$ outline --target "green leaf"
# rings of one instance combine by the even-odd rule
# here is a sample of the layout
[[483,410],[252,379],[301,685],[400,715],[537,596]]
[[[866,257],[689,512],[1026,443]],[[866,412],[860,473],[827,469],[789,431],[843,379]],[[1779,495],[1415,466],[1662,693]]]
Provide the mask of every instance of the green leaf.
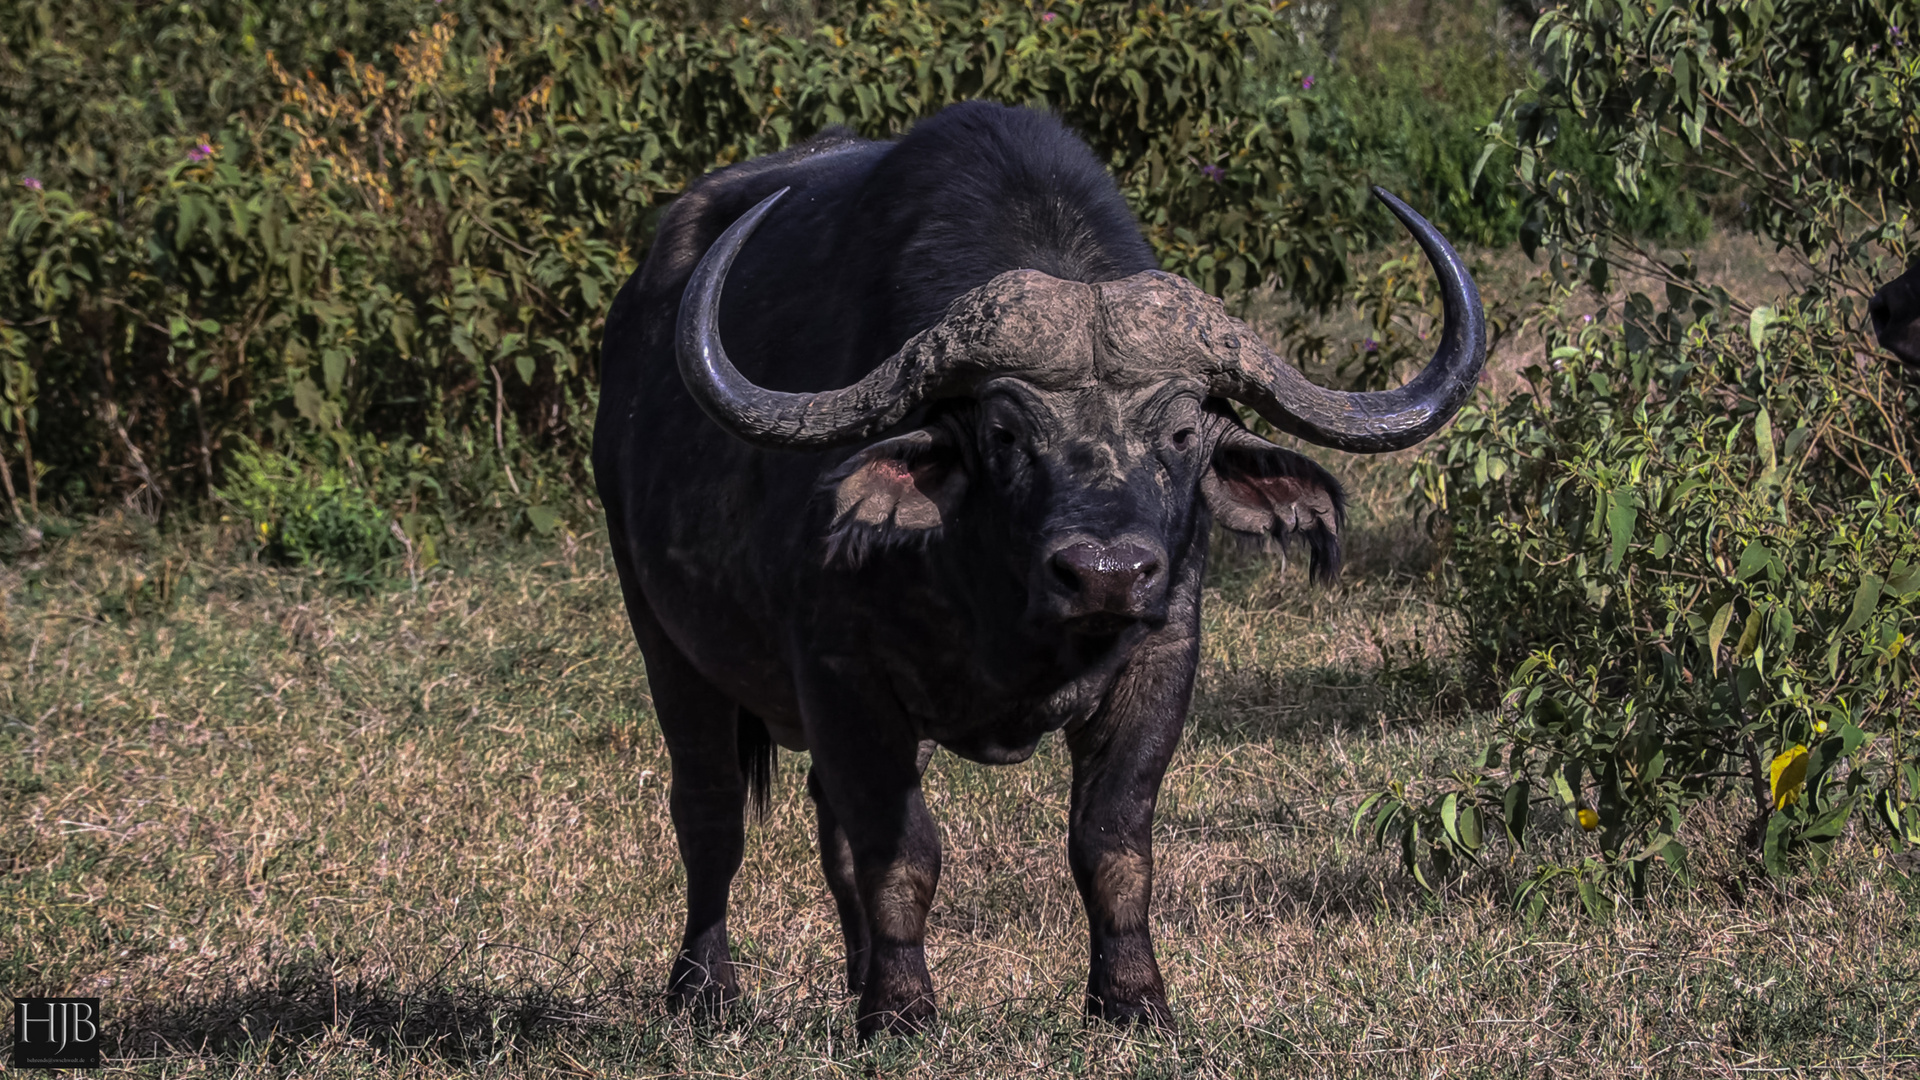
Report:
[[347,366],[347,355],[343,350],[329,349],[322,354],[322,365],[326,387],[329,395],[337,396],[341,391]]
[[1761,608],[1757,606],[1750,610],[1741,636],[1734,650],[1735,656],[1743,661],[1752,655],[1759,645],[1763,622]]
[[1855,800],[1851,798],[1843,798],[1809,822],[1801,832],[1801,839],[1810,843],[1829,843],[1840,836],[1852,811]]
[[300,415],[316,428],[323,427],[323,415],[324,398],[319,389],[310,378],[303,377],[293,384],[293,395],[295,406]]
[[1630,491],[1614,491],[1611,496],[1607,517],[1607,521],[1611,536],[1611,545],[1607,567],[1610,572],[1619,569],[1632,537],[1639,510]]
[[1503,796],[1504,824],[1509,841],[1516,846],[1523,846],[1530,808],[1530,784],[1524,777],[1510,785]]
[[1845,638],[1864,626],[1871,617],[1878,603],[1884,582],[1878,575],[1865,574],[1855,592],[1850,615],[1837,634],[1839,638]]
[[526,509],[527,519],[537,533],[544,535],[551,535],[559,528],[563,520],[559,514],[543,506],[531,506]]
[[1687,850],[1679,841],[1675,840],[1669,842],[1662,852],[1661,857],[1682,884],[1690,887],[1693,882]]
[[1789,832],[1792,822],[1785,813],[1774,812],[1770,816],[1764,836],[1762,851],[1762,865],[1770,874],[1783,877],[1789,870],[1788,855],[1790,848]]
[[1419,853],[1419,827],[1417,821],[1411,821],[1402,833],[1402,852],[1403,866],[1422,888],[1430,892],[1433,891],[1420,866]]
[[1463,846],[1469,851],[1477,851],[1484,843],[1481,811],[1476,805],[1467,805],[1460,810],[1457,818],[1459,839]]
[[1647,861],[1663,853],[1673,841],[1673,837],[1664,831],[1656,833],[1642,849],[1638,855],[1634,856],[1634,861]]
[[1722,604],[1716,612],[1709,627],[1708,638],[1708,649],[1715,674],[1719,672],[1719,657],[1720,647],[1730,624],[1734,611],[1734,601],[1728,600]]
[[1378,792],[1364,799],[1353,815],[1350,825],[1350,833],[1357,836],[1359,832],[1361,820],[1365,817],[1369,810],[1386,797],[1387,792]]
[[514,361],[516,371],[525,385],[532,385],[536,372],[536,360],[531,354],[521,353]]
[[1579,893],[1582,903],[1590,917],[1596,920],[1604,919],[1612,911],[1612,903],[1600,891],[1595,882],[1583,876],[1579,883]]
[[1771,322],[1776,319],[1776,309],[1764,306],[1755,308],[1751,314],[1749,322],[1749,336],[1753,346],[1757,351],[1762,349],[1766,331]]
[[1744,581],[1775,564],[1775,556],[1758,538],[1749,542],[1743,552],[1735,574],[1735,580]]
[[1754,421],[1754,435],[1757,449],[1769,469],[1777,468],[1778,463],[1772,431],[1771,420],[1767,409],[1763,407],[1758,411]]
[[177,217],[174,238],[174,251],[184,250],[199,224],[210,211],[205,201],[198,196],[189,194],[182,197],[177,206]]
[[1498,142],[1489,142],[1482,151],[1471,171],[1467,181],[1467,190],[1470,192],[1478,189],[1480,178],[1489,160],[1499,147]]

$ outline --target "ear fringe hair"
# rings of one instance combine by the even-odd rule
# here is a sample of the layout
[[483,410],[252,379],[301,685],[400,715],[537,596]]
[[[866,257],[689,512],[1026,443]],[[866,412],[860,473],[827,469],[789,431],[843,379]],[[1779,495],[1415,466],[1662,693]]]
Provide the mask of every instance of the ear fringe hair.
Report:
[[849,520],[830,528],[825,538],[823,566],[830,570],[857,571],[871,559],[887,551],[917,549],[923,551],[939,539],[945,530],[944,526],[927,529],[898,529],[886,526],[876,526]]
[[1273,535],[1283,559],[1286,546],[1296,539],[1303,542],[1309,553],[1309,579],[1325,586],[1336,580],[1343,564],[1343,552],[1340,540],[1346,529],[1347,494],[1337,478],[1312,459],[1291,450],[1266,444],[1262,439],[1260,450],[1278,450],[1278,453],[1243,453],[1238,455],[1250,474],[1263,477],[1284,476],[1311,482],[1330,495],[1333,512],[1332,528],[1322,521],[1307,529],[1288,529],[1277,524]]
[[[1344,564],[1344,554],[1338,532],[1320,526],[1310,530],[1298,531],[1287,530],[1277,535],[1272,533],[1252,534],[1222,527],[1216,532],[1234,544],[1236,550],[1280,559],[1283,572],[1290,563],[1289,550],[1297,546],[1305,546],[1309,559],[1308,573],[1311,581],[1319,585],[1331,585],[1337,580]],[[1337,504],[1337,521],[1344,527],[1344,507]]]
[[1343,564],[1343,552],[1338,533],[1344,530],[1344,495],[1336,493],[1335,512],[1338,529],[1332,531],[1323,524],[1297,534],[1304,542],[1310,554],[1309,576],[1311,580],[1322,585],[1331,585],[1338,577]]

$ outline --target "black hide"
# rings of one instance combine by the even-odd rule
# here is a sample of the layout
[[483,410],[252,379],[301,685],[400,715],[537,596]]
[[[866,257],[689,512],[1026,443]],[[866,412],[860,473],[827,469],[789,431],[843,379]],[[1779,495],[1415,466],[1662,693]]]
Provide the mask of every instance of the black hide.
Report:
[[792,188],[745,247],[726,280],[719,329],[734,363],[761,387],[819,391],[849,385],[941,316],[957,296],[1022,267],[1074,282],[1109,282],[1155,267],[1153,257],[1109,176],[1082,142],[1047,115],[979,103],[950,107],[894,143],[861,141],[842,131],[701,178],[666,212],[649,258],[617,296],[608,319],[593,463],[620,577],[672,763],[672,811],[689,882],[688,925],[668,986],[675,1002],[717,1004],[736,994],[724,923],[728,885],[741,859],[749,770],[765,740],[811,752],[824,870],[842,920],[862,1030],[922,1027],[934,1014],[922,940],[939,868],[939,838],[919,792],[919,776],[935,744],[979,762],[1021,762],[1048,732],[1062,732],[1074,757],[1068,864],[1088,908],[1091,937],[1087,1007],[1096,1016],[1167,1023],[1170,1015],[1147,929],[1153,803],[1186,716],[1197,657],[1200,589],[1211,522],[1283,540],[1303,537],[1323,574],[1337,565],[1342,493],[1319,465],[1255,437],[1191,379],[1118,386],[1001,377],[967,399],[940,402],[867,444],[805,454],[755,448],[729,437],[692,403],[676,367],[674,327],[683,289],[700,256],[726,226],[773,191]]
[[1910,369],[1920,370],[1920,264],[1916,264],[1899,277],[1884,286],[1869,300],[1868,312],[1878,342]]

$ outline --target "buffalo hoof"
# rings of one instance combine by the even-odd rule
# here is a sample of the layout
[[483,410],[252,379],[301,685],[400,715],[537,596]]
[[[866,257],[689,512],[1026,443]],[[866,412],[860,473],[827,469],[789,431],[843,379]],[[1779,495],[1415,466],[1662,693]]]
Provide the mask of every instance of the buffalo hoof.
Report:
[[931,1031],[937,1019],[937,1010],[930,989],[906,997],[898,998],[892,1002],[870,1001],[864,995],[856,1025],[857,1032],[863,1041],[880,1034],[911,1036],[923,1035]]
[[1175,1028],[1172,1012],[1163,995],[1138,996],[1130,999],[1098,996],[1090,993],[1086,1000],[1086,1012],[1089,1019],[1126,1027],[1138,1026],[1170,1031]]
[[684,953],[675,962],[669,979],[667,999],[670,1010],[676,1012],[687,1011],[707,1015],[717,1014],[741,995],[730,961],[724,960],[708,964],[698,962]]

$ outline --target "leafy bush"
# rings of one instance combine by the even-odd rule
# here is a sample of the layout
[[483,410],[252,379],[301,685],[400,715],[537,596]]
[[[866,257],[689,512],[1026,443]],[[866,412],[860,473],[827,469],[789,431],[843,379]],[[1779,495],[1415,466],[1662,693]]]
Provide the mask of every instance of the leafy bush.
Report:
[[[1534,30],[1551,78],[1512,103],[1506,127],[1533,223],[1552,250],[1603,286],[1614,263],[1666,285],[1664,306],[1631,293],[1622,322],[1550,327],[1548,360],[1507,403],[1468,408],[1416,475],[1417,494],[1450,524],[1451,565],[1469,652],[1480,674],[1507,690],[1497,736],[1479,761],[1434,784],[1396,784],[1365,804],[1377,840],[1398,839],[1408,868],[1445,874],[1498,837],[1533,849],[1536,869],[1517,898],[1535,907],[1565,880],[1595,914],[1646,890],[1654,863],[1685,873],[1684,829],[1701,801],[1730,794],[1750,806],[1744,843],[1762,869],[1777,874],[1821,861],[1850,820],[1862,820],[1896,846],[1920,843],[1920,696],[1910,639],[1920,612],[1920,488],[1913,439],[1920,430],[1920,391],[1873,357],[1855,303],[1913,244],[1916,146],[1910,108],[1917,69],[1896,40],[1895,11],[1866,0],[1792,0],[1743,6],[1688,0],[1646,7],[1585,0],[1547,10]],[[1650,183],[1698,176],[1748,199],[1748,223],[1807,259],[1809,288],[1777,308],[1745,306],[1703,280],[1689,260],[1666,261],[1626,227],[1630,200]],[[1617,165],[1610,183],[1561,166],[1562,123]],[[1558,811],[1574,845],[1531,845],[1527,827],[1535,803]]]
[[275,561],[328,569],[348,578],[369,578],[390,562],[403,559],[416,573],[439,563],[436,541],[438,518],[433,499],[421,510],[421,495],[437,496],[439,486],[425,470],[433,465],[424,445],[395,451],[385,446],[371,446],[354,455],[342,440],[325,464],[316,464],[252,445],[235,451],[218,495],[251,523],[262,553]]
[[1413,17],[1398,25],[1387,25],[1368,5],[1347,10],[1335,67],[1324,88],[1331,101],[1328,120],[1315,139],[1322,152],[1344,157],[1417,206],[1456,243],[1506,247],[1515,241],[1521,221],[1520,194],[1510,183],[1510,156],[1480,168],[1485,141],[1480,132],[1495,119],[1508,96],[1527,86],[1529,71],[1524,57],[1512,51],[1494,5],[1486,0],[1442,0],[1397,14]]
[[1638,350],[1604,325],[1553,337],[1552,369],[1529,368],[1528,387],[1500,407],[1468,408],[1443,450],[1417,472],[1425,498],[1451,520],[1451,551],[1470,647],[1485,670],[1512,678],[1500,731],[1482,762],[1425,804],[1400,789],[1371,804],[1380,835],[1400,834],[1410,865],[1475,856],[1497,821],[1514,843],[1525,843],[1528,806],[1543,801],[1590,838],[1577,865],[1541,864],[1533,885],[1570,873],[1598,908],[1611,890],[1644,893],[1648,863],[1660,858],[1683,870],[1682,823],[1696,802],[1730,791],[1752,803],[1750,842],[1769,871],[1784,872],[1803,856],[1818,861],[1851,815],[1861,811],[1896,843],[1920,843],[1920,681],[1909,639],[1920,620],[1920,488],[1910,447],[1920,403],[1888,374],[1860,364],[1831,307],[1805,306],[1753,322],[1749,335],[1704,320]]
[[[1516,93],[1495,133],[1513,153],[1527,197],[1530,242],[1542,242],[1603,285],[1614,262],[1689,290],[1691,274],[1662,260],[1633,234],[1633,203],[1649,185],[1680,184],[1694,191],[1719,193],[1750,229],[1802,255],[1828,291],[1861,293],[1899,264],[1913,246],[1913,224],[1903,212],[1920,205],[1920,131],[1912,122],[1914,100],[1920,99],[1920,67],[1913,62],[1916,14],[1911,4],[1881,0],[1774,0],[1765,4],[1686,0],[1644,6],[1609,0],[1578,0],[1544,9],[1532,32],[1546,76],[1539,87]],[[1564,128],[1614,164],[1610,179],[1559,152]]]
[[[625,6],[473,0],[436,9],[394,1],[264,15],[247,5],[124,10],[144,38],[53,9],[4,32],[21,69],[47,75],[5,83],[6,160],[22,171],[5,190],[7,229],[0,251],[0,331],[10,456],[24,478],[18,500],[36,506],[44,486],[76,510],[116,492],[181,503],[216,488],[236,449],[256,445],[321,468],[336,442],[420,441],[450,463],[473,449],[493,468],[444,477],[450,507],[489,507],[548,521],[533,489],[583,487],[600,320],[662,205],[700,172],[784,146],[833,123],[884,136],[951,101],[979,96],[1056,108],[1111,163],[1164,265],[1220,291],[1272,278],[1306,301],[1325,301],[1345,284],[1347,249],[1367,242],[1362,179],[1305,152],[1322,105],[1310,92],[1261,90],[1250,76],[1285,61],[1291,31],[1266,3],[1165,11],[1157,6],[882,3],[801,36],[746,20],[711,32]],[[109,74],[93,73],[81,58],[111,41]]]

